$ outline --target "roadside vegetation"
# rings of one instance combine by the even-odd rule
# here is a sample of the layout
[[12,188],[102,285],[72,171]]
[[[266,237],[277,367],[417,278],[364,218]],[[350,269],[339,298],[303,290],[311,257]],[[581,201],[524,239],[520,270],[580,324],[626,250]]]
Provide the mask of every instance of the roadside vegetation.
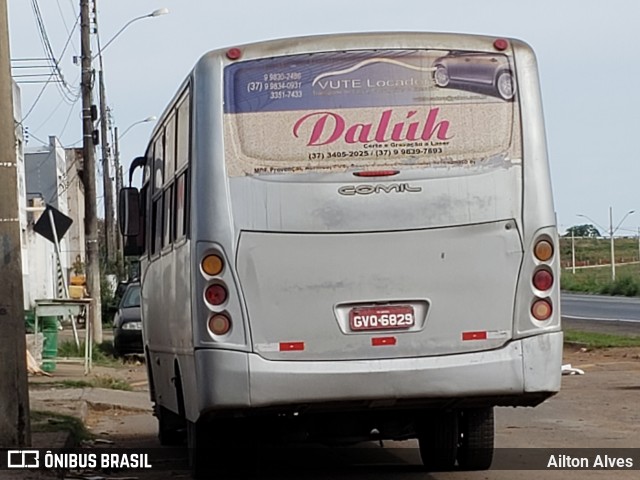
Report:
[[127,380],[108,375],[96,375],[95,377],[85,380],[78,380],[72,379],[58,380],[44,381],[30,384],[30,388],[40,389],[43,388],[81,389],[88,388],[98,388],[115,390],[130,391],[134,390]]
[[[92,348],[92,355],[91,355],[93,364],[101,366],[108,366],[113,367],[122,365],[123,361],[116,358],[114,354],[113,343],[109,340],[97,345],[94,344]],[[57,356],[60,358],[73,358],[78,357],[83,358],[85,354],[85,343],[81,341],[79,347],[71,340],[61,342],[58,346]]]
[[31,433],[54,432],[66,431],[70,434],[74,445],[78,445],[83,441],[90,440],[93,436],[86,428],[82,421],[75,417],[48,411],[40,411],[36,410],[30,412],[31,428]]
[[[562,267],[561,278],[561,289],[567,291],[607,295],[640,296],[640,265],[638,261],[640,250],[640,244],[637,237],[625,238],[615,238],[616,280],[612,282],[611,275],[611,244],[609,238],[585,237],[574,237],[573,242],[571,236],[565,236],[560,238],[560,254]],[[575,252],[575,264],[572,258]]]
[[601,333],[570,330],[564,330],[564,340],[565,344],[571,344],[588,348],[611,348],[634,347],[640,347],[640,337],[629,335],[618,335]]

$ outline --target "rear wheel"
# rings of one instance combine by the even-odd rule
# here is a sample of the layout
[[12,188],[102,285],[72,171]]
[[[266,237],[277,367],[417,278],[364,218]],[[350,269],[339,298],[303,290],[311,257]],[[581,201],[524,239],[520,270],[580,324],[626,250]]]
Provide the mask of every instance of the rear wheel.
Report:
[[215,451],[215,446],[209,437],[209,430],[206,425],[201,422],[195,422],[187,421],[187,439],[189,463],[193,479],[205,479],[213,477],[215,461],[212,457]]
[[161,445],[166,446],[172,446],[184,444],[186,437],[186,427],[185,420],[177,414],[166,408],[158,405],[154,405],[154,412],[158,420],[158,437]]
[[[240,419],[221,419],[215,418],[210,421],[187,422],[187,440],[190,466],[193,479],[209,479],[218,477],[227,478],[232,475],[236,478],[245,478],[252,472],[256,461],[256,451],[253,437],[245,422]],[[254,461],[238,462],[237,459],[243,457]]]
[[423,419],[418,426],[418,437],[420,453],[423,464],[426,470],[431,472],[440,471],[450,471],[454,469],[457,455],[459,436],[459,425],[457,412],[437,412]]
[[494,421],[494,411],[493,407],[485,407],[487,408],[468,409],[463,411],[460,418],[461,436],[461,442],[458,451],[458,463],[461,470],[485,470],[489,468],[492,462],[494,449],[494,436],[495,432]]

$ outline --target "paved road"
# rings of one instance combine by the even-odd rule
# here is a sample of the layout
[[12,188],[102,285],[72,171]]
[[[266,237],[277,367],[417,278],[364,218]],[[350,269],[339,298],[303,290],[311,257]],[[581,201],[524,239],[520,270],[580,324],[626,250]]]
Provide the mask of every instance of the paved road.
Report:
[[583,295],[563,293],[561,297],[561,309],[564,328],[578,329],[623,334],[635,334],[640,335],[640,297],[616,297],[596,295]]
[[[511,461],[519,459],[526,467],[529,456],[546,452],[531,447],[550,449],[554,455],[569,453],[575,456],[577,452],[565,452],[564,448],[582,449],[578,453],[591,457],[605,453],[607,449],[640,447],[640,431],[637,427],[640,415],[635,408],[639,387],[640,362],[630,357],[592,357],[590,353],[570,353],[564,360],[584,370],[586,375],[564,376],[561,393],[535,408],[496,408],[496,459]],[[558,471],[517,469],[518,462],[513,464],[515,470],[497,470],[477,472],[426,473],[422,470],[415,442],[386,442],[383,450],[374,442],[355,449],[308,449],[293,447],[285,450],[279,455],[261,460],[262,467],[254,474],[232,477],[256,480],[476,480],[537,480],[541,479],[574,480],[606,479],[633,480],[638,479],[637,470],[612,472],[573,470]],[[133,449],[158,448],[156,420],[148,413],[122,411],[116,418],[107,411],[94,411],[89,423],[92,431],[100,437],[111,439],[115,446]],[[189,473],[185,449],[166,449],[159,471],[127,471],[115,476],[142,480],[189,479]],[[257,459],[247,455],[243,461],[254,465]],[[636,451],[635,460],[640,460]]]

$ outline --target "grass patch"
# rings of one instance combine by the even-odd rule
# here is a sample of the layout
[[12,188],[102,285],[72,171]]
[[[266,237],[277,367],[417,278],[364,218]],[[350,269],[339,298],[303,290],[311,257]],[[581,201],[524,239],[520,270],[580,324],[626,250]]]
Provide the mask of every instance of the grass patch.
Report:
[[606,266],[593,268],[577,269],[575,274],[569,269],[564,269],[561,273],[561,288],[566,291],[610,295],[618,295],[631,297],[640,295],[640,265],[635,264],[633,265],[622,265],[616,266],[616,281],[611,281],[611,270],[610,266]]
[[66,431],[71,435],[75,444],[79,444],[83,441],[91,439],[92,435],[86,428],[81,420],[75,417],[48,411],[30,411],[31,429],[33,433],[51,432]]
[[107,375],[99,375],[90,380],[66,380],[59,382],[51,383],[47,383],[47,386],[58,386],[64,388],[100,388],[118,390],[129,391],[133,390],[131,386],[127,381]]
[[605,348],[628,347],[640,347],[640,336],[630,336],[609,334],[569,330],[564,330],[564,342],[582,345],[589,348]]
[[[111,341],[106,341],[92,347],[92,362],[97,365],[106,366],[117,366],[123,364],[114,355],[113,345]],[[85,342],[80,342],[79,348],[74,341],[65,341],[58,344],[57,355],[59,357],[78,357],[83,358],[85,354]]]
[[[591,237],[576,237],[573,241],[574,248],[572,249],[572,241],[571,236],[567,237],[560,237],[560,253],[563,266],[567,267],[571,265],[572,259],[572,250],[575,252],[576,265],[589,265],[610,264],[611,258],[611,253],[610,249],[611,245],[610,238],[606,237],[595,238]],[[639,251],[638,237],[633,237],[618,237],[614,238],[616,263],[622,263],[638,261]]]
[[[640,264],[631,262],[638,262],[640,245],[637,237],[615,238],[616,281],[611,281],[611,244],[609,238],[577,238],[561,237],[559,248],[560,258],[562,267],[561,288],[568,291],[597,294],[631,296],[640,296]],[[576,272],[572,273],[573,257],[575,253]]]

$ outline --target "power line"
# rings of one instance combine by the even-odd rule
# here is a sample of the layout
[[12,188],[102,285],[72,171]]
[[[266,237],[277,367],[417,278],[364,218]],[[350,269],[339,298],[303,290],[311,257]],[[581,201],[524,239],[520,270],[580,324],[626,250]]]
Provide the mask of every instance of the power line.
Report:
[[[79,14],[76,14],[75,10],[73,10],[73,6],[72,7],[72,11],[73,11],[75,16],[76,16],[76,23],[72,29],[71,32],[69,29],[65,20],[65,17],[62,11],[62,8],[60,4],[60,0],[56,0],[57,5],[60,16],[65,29],[67,34],[70,38],[72,37],[72,33],[75,29],[77,22],[79,18]],[[73,49],[77,56],[78,50],[75,44],[76,43],[72,43]],[[61,56],[62,58],[62,53]]]
[[[45,56],[52,61],[53,73],[55,77],[60,80],[61,84],[56,83],[56,86],[61,94],[71,103],[79,97],[80,93],[78,89],[72,89],[65,79],[61,69],[60,70],[59,62],[55,55],[45,27],[44,21],[38,4],[37,0],[32,0],[31,3],[34,14],[36,25],[44,50]],[[69,34],[67,41],[60,56],[63,56],[71,41],[73,35]],[[75,31],[75,26],[78,24],[79,16],[71,32]]]

